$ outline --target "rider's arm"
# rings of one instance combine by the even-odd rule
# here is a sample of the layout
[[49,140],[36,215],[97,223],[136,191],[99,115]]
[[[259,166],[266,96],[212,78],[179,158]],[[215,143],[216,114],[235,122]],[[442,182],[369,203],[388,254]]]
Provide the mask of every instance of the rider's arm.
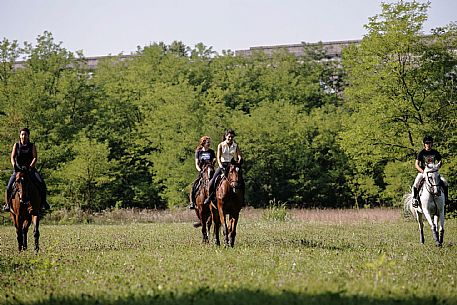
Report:
[[16,150],[16,146],[18,145],[14,144],[12,150],[10,160],[13,167],[15,166],[15,162]]
[[199,166],[199,150],[196,150],[195,153],[195,166],[198,172],[202,171],[201,170]]
[[30,164],[30,168],[33,168],[35,165],[37,161],[37,151],[36,146],[37,145],[33,144],[32,153],[33,158]]
[[219,167],[222,168],[221,158],[222,152],[222,142],[218,144],[217,151],[217,157],[216,157]]
[[441,167],[443,162],[442,161],[442,157],[440,153],[438,152],[437,151],[436,157],[436,161],[438,161],[438,164],[439,168]]
[[416,159],[415,164],[416,169],[421,173],[423,173],[423,169],[420,167],[419,160]]
[[199,171],[200,173],[201,170],[199,166],[199,162],[198,158],[195,158],[195,166],[198,172]]
[[242,155],[238,145],[237,145],[236,149],[237,159],[238,163],[241,164],[242,160]]
[[211,163],[214,167],[216,163],[216,154],[217,153],[213,152],[213,156],[211,162]]

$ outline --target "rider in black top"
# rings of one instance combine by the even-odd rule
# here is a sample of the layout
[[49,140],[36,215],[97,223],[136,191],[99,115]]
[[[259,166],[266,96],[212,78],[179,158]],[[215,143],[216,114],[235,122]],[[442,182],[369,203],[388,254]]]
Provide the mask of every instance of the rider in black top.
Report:
[[207,136],[203,136],[200,140],[195,152],[195,167],[199,173],[197,177],[193,182],[189,208],[191,209],[195,209],[195,203],[196,195],[202,176],[202,171],[204,167],[207,163],[214,165],[216,156],[215,152],[209,147],[211,143],[211,139]]
[[33,143],[29,141],[30,133],[29,128],[24,128],[20,130],[20,141],[14,144],[11,154],[11,163],[14,169],[14,171],[9,180],[7,187],[7,199],[3,209],[5,211],[9,211],[10,209],[11,194],[17,171],[27,171],[32,181],[37,187],[41,195],[42,209],[49,209],[49,206],[46,201],[46,185],[42,177],[36,169],[35,167],[37,160],[37,152],[36,147]]
[[[429,164],[434,164],[442,161],[441,154],[436,150],[432,148],[433,144],[433,138],[430,136],[425,136],[423,140],[424,147],[418,154],[415,162],[415,166],[419,173],[417,175],[414,183],[412,188],[413,190],[413,206],[418,208],[419,204],[419,188],[421,183],[424,178],[423,174],[425,167]],[[447,199],[447,183],[442,180],[442,185]]]

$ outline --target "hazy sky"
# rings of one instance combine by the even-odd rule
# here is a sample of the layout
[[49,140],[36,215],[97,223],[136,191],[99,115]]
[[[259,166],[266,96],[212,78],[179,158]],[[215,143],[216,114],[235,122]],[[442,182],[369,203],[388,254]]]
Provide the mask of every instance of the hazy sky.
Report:
[[[248,47],[326,41],[360,39],[366,32],[363,25],[368,23],[368,18],[380,13],[381,0],[121,0],[0,0],[0,39],[16,40],[21,43],[25,41],[34,43],[37,36],[46,31],[51,32],[56,42],[63,42],[62,46],[71,51],[83,50],[85,56],[128,54],[143,46],[162,41],[168,45],[176,39],[191,47],[200,42],[216,51],[248,49]],[[425,25],[425,31],[457,21],[457,0],[432,0],[428,20]]]

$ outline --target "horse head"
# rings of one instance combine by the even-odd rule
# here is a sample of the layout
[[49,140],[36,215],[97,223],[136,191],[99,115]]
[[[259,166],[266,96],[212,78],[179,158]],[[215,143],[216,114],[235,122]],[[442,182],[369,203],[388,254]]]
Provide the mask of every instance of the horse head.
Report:
[[20,203],[23,204],[29,203],[27,202],[30,201],[29,186],[30,180],[28,175],[29,174],[24,171],[18,171],[20,172],[16,172],[15,181],[15,186],[20,199]]
[[229,182],[230,186],[233,190],[233,192],[236,192],[240,185],[240,179],[239,174],[240,176],[240,170],[239,166],[235,164],[231,164],[228,169],[227,178],[227,179]]
[[213,176],[215,171],[214,168],[214,167],[211,163],[207,163],[203,168],[202,174],[204,179],[209,181]]
[[424,175],[425,179],[426,187],[429,193],[435,196],[440,196],[441,192],[440,188],[441,180],[439,169],[441,165],[441,162],[437,163],[439,164],[428,163],[424,170]]

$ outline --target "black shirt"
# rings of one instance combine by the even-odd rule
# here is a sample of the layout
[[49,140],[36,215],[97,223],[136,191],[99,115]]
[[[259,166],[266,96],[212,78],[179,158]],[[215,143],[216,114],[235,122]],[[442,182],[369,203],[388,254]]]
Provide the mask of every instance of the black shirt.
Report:
[[210,163],[212,164],[214,161],[216,157],[214,150],[210,149],[209,149],[206,151],[200,149],[195,151],[195,158],[196,160],[197,158],[199,167],[202,169],[205,164]]
[[434,164],[437,162],[441,161],[442,158],[439,152],[433,149],[432,149],[428,151],[424,149],[422,149],[417,156],[416,160],[420,161],[419,162],[419,166],[423,169],[425,169],[425,166],[430,163]]
[[15,159],[18,165],[21,166],[25,166],[29,167],[33,159],[33,146],[34,144],[30,142],[25,143],[27,144],[22,144],[19,142],[17,143],[16,144],[16,154]]

